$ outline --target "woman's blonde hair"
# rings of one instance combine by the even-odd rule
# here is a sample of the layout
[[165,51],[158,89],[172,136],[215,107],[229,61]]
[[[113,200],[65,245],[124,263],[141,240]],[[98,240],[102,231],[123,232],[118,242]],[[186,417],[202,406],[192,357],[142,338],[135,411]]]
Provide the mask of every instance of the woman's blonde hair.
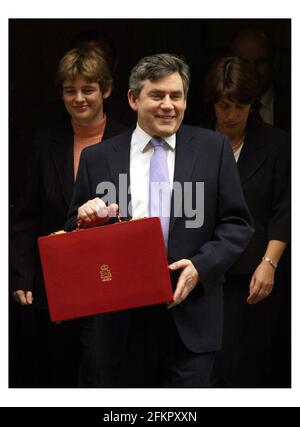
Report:
[[112,86],[113,79],[110,70],[103,53],[99,48],[93,47],[83,47],[79,48],[75,48],[68,51],[60,60],[57,72],[57,83],[62,90],[63,83],[68,80],[74,81],[76,78],[81,77],[90,82],[98,82],[102,93],[107,92]]

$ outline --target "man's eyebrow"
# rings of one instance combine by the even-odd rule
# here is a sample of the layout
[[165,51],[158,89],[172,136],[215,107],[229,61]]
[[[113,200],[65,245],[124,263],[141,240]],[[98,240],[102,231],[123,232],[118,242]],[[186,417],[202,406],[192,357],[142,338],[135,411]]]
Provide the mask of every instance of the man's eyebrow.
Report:
[[[164,94],[165,92],[165,91],[157,89],[153,89],[149,91],[150,96],[151,95],[156,94]],[[178,91],[171,91],[171,94],[174,95],[181,95],[183,92],[180,90],[176,90]]]
[[151,94],[161,94],[166,93],[162,90],[157,89],[153,89],[148,92]]

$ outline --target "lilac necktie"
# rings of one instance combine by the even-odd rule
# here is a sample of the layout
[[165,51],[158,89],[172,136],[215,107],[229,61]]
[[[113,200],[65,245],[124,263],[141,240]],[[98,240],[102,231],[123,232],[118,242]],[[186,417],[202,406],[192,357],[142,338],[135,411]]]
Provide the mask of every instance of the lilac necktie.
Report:
[[166,247],[167,247],[168,241],[170,214],[171,194],[167,158],[167,154],[164,141],[159,138],[152,138],[150,142],[154,149],[150,162],[149,193],[149,216],[154,217],[159,217],[161,224]]

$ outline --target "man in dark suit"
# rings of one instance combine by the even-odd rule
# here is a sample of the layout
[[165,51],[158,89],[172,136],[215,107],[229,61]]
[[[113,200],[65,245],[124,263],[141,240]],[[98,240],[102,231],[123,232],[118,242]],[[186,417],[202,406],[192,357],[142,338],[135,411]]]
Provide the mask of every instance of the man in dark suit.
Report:
[[234,36],[232,47],[233,54],[249,63],[255,72],[259,83],[259,99],[254,108],[258,118],[269,124],[290,132],[291,128],[291,98],[290,75],[283,75],[277,71],[278,65],[278,52],[275,52],[271,39],[262,29],[249,27],[242,30]]
[[[93,331],[83,338],[89,351],[89,363],[97,367],[92,378],[90,366],[86,366],[86,386],[140,387],[204,387],[209,385],[209,377],[215,354],[221,343],[223,310],[222,285],[224,274],[246,247],[253,232],[251,218],[243,197],[238,173],[230,147],[225,137],[212,131],[181,125],[186,107],[189,82],[189,70],[184,61],[171,54],[157,54],[140,60],[130,74],[128,98],[131,108],[137,112],[138,122],[134,132],[130,131],[113,138],[99,146],[83,150],[66,229],[72,229],[78,221],[83,228],[100,225],[109,219],[115,206],[106,207],[101,199],[106,194],[97,192],[98,183],[106,182],[113,183],[117,189],[115,203],[120,204],[125,195],[120,192],[119,180],[121,175],[128,177],[131,192],[126,192],[133,216],[151,216],[153,206],[152,186],[154,168],[157,177],[161,173],[160,166],[154,163],[159,144],[167,178],[158,180],[173,187],[172,204],[166,204],[170,211],[160,216],[167,249],[174,292],[173,300],[168,306],[162,305],[129,310],[97,316]],[[183,190],[183,197],[178,201],[175,189],[180,185]],[[187,201],[192,205],[187,210]]]

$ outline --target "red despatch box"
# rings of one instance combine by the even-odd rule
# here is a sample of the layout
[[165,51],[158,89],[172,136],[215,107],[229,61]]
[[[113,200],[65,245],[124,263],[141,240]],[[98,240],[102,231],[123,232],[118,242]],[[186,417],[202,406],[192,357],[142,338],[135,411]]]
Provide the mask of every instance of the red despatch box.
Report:
[[71,232],[40,237],[38,241],[51,320],[58,321],[102,313],[167,302],[172,300],[172,291],[167,258],[159,218],[147,218]]

